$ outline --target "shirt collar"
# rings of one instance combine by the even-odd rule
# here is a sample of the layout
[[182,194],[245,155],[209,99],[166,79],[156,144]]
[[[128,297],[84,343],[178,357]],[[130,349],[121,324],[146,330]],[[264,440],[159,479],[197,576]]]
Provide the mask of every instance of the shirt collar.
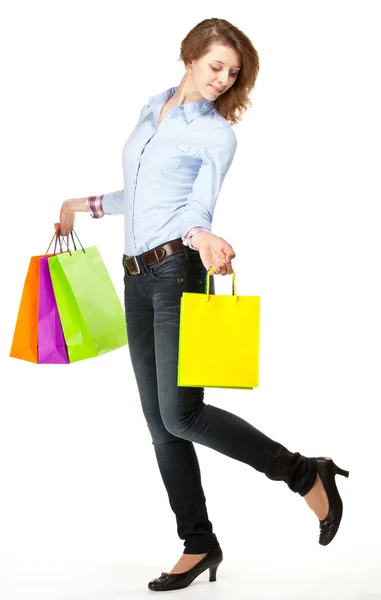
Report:
[[[202,98],[201,99],[181,105],[182,106],[188,123],[189,123],[202,114],[214,108],[214,101],[213,101]],[[174,86],[158,94],[148,98],[148,103],[154,112],[157,121],[162,107],[173,94],[175,93],[179,86]]]

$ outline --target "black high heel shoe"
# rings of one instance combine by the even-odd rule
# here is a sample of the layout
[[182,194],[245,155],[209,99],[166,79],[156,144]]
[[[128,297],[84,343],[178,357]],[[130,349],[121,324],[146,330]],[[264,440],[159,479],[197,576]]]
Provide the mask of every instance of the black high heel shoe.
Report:
[[187,587],[196,577],[209,568],[210,572],[209,577],[209,582],[215,582],[217,569],[223,558],[223,554],[221,549],[219,546],[214,550],[210,551],[204,558],[191,569],[183,573],[177,574],[170,574],[163,572],[160,577],[157,578],[148,583],[148,589],[155,591],[164,591],[180,589]]
[[319,520],[320,526],[319,544],[325,546],[329,544],[337,533],[341,521],[343,510],[343,504],[336,485],[335,479],[335,475],[338,474],[348,477],[350,472],[339,468],[331,458],[321,457],[316,458],[317,464],[317,470],[328,497],[329,509],[327,516],[324,520]]

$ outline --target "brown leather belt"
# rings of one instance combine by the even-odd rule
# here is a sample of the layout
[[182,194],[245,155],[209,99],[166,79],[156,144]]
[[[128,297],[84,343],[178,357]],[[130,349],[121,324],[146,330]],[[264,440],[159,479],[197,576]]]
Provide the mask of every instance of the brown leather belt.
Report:
[[[184,246],[181,238],[180,238],[167,242],[139,255],[130,257],[125,255],[123,257],[123,264],[126,271],[131,275],[139,275],[142,271],[142,266],[143,268],[145,263],[147,267],[153,264],[160,262],[171,255],[184,254]],[[192,253],[197,252],[186,247]]]

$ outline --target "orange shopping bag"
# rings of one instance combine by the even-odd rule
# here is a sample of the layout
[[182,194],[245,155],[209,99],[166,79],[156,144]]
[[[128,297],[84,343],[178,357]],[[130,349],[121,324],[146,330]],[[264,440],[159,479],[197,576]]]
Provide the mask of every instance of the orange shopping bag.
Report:
[[56,237],[55,233],[45,254],[31,257],[24,285],[10,353],[11,357],[17,358],[36,363],[38,362],[38,309],[39,295],[40,273],[40,259],[44,257],[54,256],[48,253],[52,243]]
[[40,269],[39,264],[40,256],[33,256],[30,261],[21,300],[10,353],[10,356],[37,363],[38,318],[38,301],[39,275]]

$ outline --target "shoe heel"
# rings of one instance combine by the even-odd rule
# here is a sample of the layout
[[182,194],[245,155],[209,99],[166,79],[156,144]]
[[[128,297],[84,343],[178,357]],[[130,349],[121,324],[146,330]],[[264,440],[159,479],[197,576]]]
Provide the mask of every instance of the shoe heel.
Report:
[[218,565],[214,565],[214,566],[209,568],[209,581],[211,582],[215,582],[216,580],[216,574],[220,563],[216,564]]
[[348,478],[349,476],[349,471],[344,470],[340,468],[334,463],[333,464],[333,471],[335,475],[338,474],[344,476]]

